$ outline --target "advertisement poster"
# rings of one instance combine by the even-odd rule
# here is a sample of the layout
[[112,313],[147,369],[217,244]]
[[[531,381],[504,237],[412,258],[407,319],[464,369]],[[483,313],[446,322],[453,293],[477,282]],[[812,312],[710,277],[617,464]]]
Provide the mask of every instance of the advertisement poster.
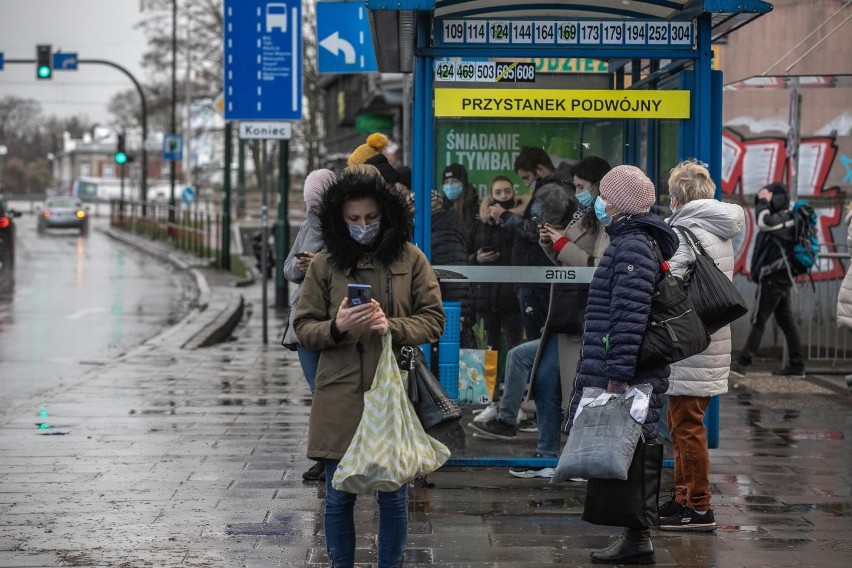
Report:
[[515,160],[523,146],[542,147],[550,156],[556,166],[564,160],[571,164],[588,155],[600,155],[612,163],[620,163],[623,152],[623,121],[582,121],[480,120],[438,120],[436,143],[436,184],[440,184],[443,171],[449,164],[460,164],[467,170],[469,182],[478,188],[480,198],[488,194],[490,180],[497,175],[505,175],[515,182],[516,191],[520,194],[528,192],[512,167]]

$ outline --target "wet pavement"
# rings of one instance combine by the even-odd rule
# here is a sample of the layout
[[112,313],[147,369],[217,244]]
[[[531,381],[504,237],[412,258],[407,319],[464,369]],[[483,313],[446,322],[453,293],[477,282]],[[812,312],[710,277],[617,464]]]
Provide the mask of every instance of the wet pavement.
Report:
[[[116,360],[87,371],[74,384],[14,409],[0,420],[0,566],[233,567],[290,567],[327,566],[322,533],[322,487],[300,479],[311,463],[304,455],[310,398],[294,353],[282,349],[274,339],[284,319],[270,310],[270,346],[261,345],[260,285],[237,287],[233,278],[196,265],[204,296],[204,310],[195,310],[180,324]],[[773,378],[767,373],[751,372],[721,398],[721,447],[711,451],[711,484],[715,516],[720,526],[714,535],[652,532],[658,566],[725,567],[849,566],[852,552],[852,403],[840,377],[814,377],[804,381]],[[514,479],[505,468],[445,468],[429,476],[427,485],[412,488],[406,567],[487,568],[566,566],[590,566],[589,551],[607,545],[620,530],[582,522],[583,483],[548,484],[546,479]],[[356,508],[358,568],[375,567],[376,503],[370,496],[362,496]],[[468,430],[466,455],[528,455],[534,448],[534,434],[520,434],[517,441],[496,443],[473,439]],[[208,348],[186,349],[220,328],[242,295],[246,312],[229,340]],[[671,487],[671,470],[664,470],[663,488]]]

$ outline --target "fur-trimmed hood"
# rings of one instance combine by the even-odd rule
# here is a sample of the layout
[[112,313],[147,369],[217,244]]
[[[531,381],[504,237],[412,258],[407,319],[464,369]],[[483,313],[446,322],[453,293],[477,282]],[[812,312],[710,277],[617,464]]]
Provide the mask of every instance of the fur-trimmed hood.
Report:
[[[479,213],[481,222],[488,224],[494,224],[496,223],[491,216],[489,207],[495,203],[492,197],[489,195],[482,199]],[[522,216],[529,202],[530,198],[528,195],[522,196],[515,195],[513,199],[514,203],[512,207],[507,211]]]
[[[413,215],[402,194],[388,185],[381,179],[373,175],[354,173],[344,175],[328,188],[320,204],[319,216],[323,240],[329,255],[329,261],[332,266],[343,271],[348,271],[354,268],[362,257],[371,255],[375,261],[383,265],[388,265],[401,257],[413,235]],[[371,246],[361,245],[350,237],[348,228],[343,218],[342,208],[346,200],[370,197],[376,200],[382,214],[380,234]]]

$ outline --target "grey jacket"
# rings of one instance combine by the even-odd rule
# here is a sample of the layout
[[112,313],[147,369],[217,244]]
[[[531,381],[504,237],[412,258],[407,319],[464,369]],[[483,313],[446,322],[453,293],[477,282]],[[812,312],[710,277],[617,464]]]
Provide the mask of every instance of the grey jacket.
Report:
[[284,263],[283,272],[286,280],[298,285],[290,297],[290,311],[287,323],[285,327],[282,345],[293,351],[299,343],[293,324],[295,314],[298,301],[301,296],[303,282],[306,273],[301,271],[297,266],[295,254],[301,252],[309,252],[316,253],[324,249],[319,218],[316,213],[308,209],[306,215],[306,219],[299,230],[289,253]]

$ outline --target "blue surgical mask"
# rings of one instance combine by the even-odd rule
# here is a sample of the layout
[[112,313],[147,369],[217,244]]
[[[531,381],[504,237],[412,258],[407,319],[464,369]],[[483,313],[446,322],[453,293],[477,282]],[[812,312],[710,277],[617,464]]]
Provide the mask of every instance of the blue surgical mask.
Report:
[[381,224],[379,221],[365,226],[359,225],[348,225],[350,236],[357,242],[362,245],[369,246],[374,242],[379,233]]
[[602,224],[606,225],[610,224],[612,220],[611,216],[606,212],[607,204],[602,196],[598,196],[594,204],[594,210],[597,217]]
[[447,199],[451,201],[455,200],[461,195],[462,189],[462,185],[459,183],[449,183],[442,186],[442,190]]
[[576,194],[576,197],[580,205],[585,208],[590,206],[594,202],[595,198],[593,194],[589,191],[586,191]]

